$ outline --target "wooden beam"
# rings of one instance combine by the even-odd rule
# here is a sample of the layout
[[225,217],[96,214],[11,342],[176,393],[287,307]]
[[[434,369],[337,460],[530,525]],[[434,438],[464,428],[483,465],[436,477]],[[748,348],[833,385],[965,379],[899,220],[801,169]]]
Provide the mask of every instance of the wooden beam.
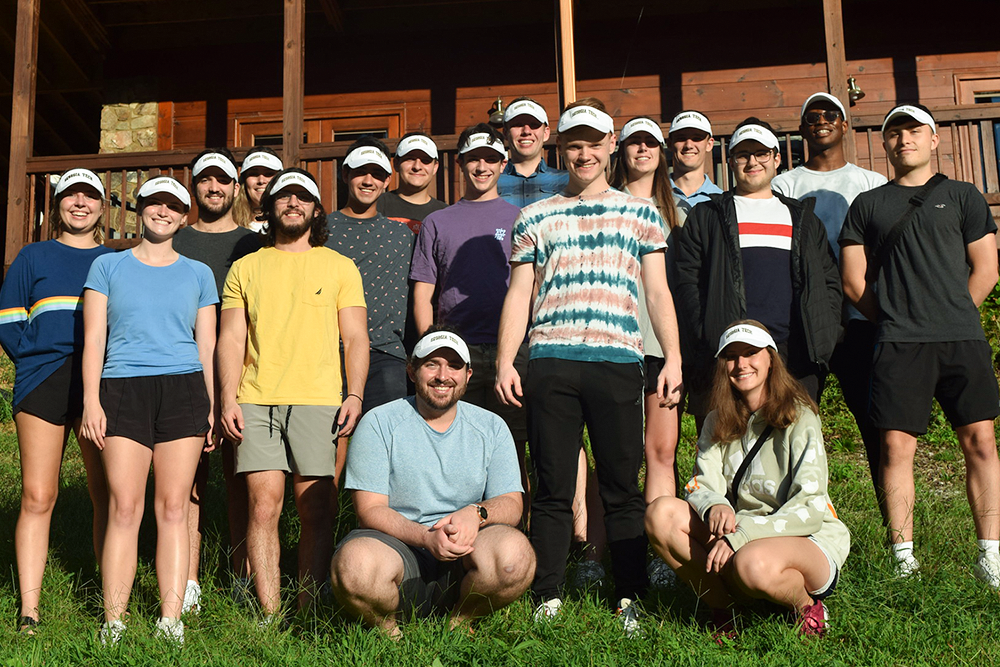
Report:
[[8,194],[4,264],[4,274],[26,241],[28,196],[26,173],[27,158],[31,158],[34,126],[34,111],[40,6],[41,0],[18,0],[15,39],[15,61],[11,119],[11,135],[8,182]]
[[575,54],[574,43],[574,25],[573,8],[574,0],[559,0],[559,30],[561,50],[561,80],[562,108],[577,100],[576,87]]
[[304,115],[304,64],[305,0],[284,0],[284,31],[283,112],[283,150],[282,159],[286,167],[299,167],[300,151],[303,139]]
[[[845,54],[843,21],[841,0],[823,0],[828,86],[829,92],[843,103],[845,108],[850,109],[850,101],[848,96],[846,54]],[[845,138],[845,156],[849,162],[855,162],[857,153],[853,132],[849,132]]]
[[320,0],[320,4],[328,22],[335,32],[340,33],[344,33],[344,15],[339,0]]

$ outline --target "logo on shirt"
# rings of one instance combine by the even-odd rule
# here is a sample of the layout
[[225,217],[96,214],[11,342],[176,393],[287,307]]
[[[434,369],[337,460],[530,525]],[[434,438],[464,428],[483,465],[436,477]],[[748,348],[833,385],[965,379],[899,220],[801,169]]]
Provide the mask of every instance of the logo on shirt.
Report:
[[322,291],[322,287],[314,294],[319,295],[320,295]]
[[939,209],[943,209],[946,208],[946,204],[942,203],[935,205],[935,208]]
[[506,234],[506,230],[503,228],[497,228],[495,231],[495,239],[499,241],[504,241]]

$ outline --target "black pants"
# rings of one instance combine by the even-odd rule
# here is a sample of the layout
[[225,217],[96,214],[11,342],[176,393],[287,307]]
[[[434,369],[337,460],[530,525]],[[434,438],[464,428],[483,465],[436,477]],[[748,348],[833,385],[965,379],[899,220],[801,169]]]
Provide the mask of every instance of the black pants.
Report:
[[876,325],[866,320],[851,320],[846,327],[844,339],[836,347],[830,362],[831,369],[838,378],[846,405],[856,420],[865,448],[873,483],[877,489],[881,450],[879,430],[875,427],[869,416],[872,366],[876,331]]
[[643,388],[642,365],[637,363],[581,362],[556,359],[538,359],[529,361],[526,392],[529,441],[538,481],[535,499],[532,504],[531,540],[538,561],[532,590],[539,601],[561,596],[572,535],[572,500],[575,492],[581,428],[586,423],[595,460],[600,494],[605,512],[605,522],[615,587],[614,603],[621,597],[636,599],[643,595],[648,583],[645,566],[647,540],[644,530],[645,503],[638,486],[638,475],[643,456]]

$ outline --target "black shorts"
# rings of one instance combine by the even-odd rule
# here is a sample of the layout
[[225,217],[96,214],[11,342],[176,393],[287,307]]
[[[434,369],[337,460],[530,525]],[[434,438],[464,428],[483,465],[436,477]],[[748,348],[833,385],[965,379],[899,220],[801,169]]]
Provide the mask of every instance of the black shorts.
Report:
[[644,358],[644,393],[647,395],[652,394],[656,394],[658,377],[665,365],[665,358],[646,355]]
[[434,613],[446,613],[452,609],[459,600],[461,583],[466,571],[461,558],[453,561],[439,561],[426,549],[409,546],[395,537],[374,529],[354,529],[336,546],[337,551],[349,541],[359,538],[369,538],[377,540],[393,549],[401,557],[404,567],[404,575],[399,587],[400,593],[400,609],[406,619],[426,617]]
[[47,378],[20,401],[13,409],[14,415],[22,411],[56,425],[63,425],[73,422],[82,415],[83,405],[83,390],[81,366],[81,357],[73,354]]
[[210,427],[208,420],[210,404],[202,371],[186,374],[102,379],[100,387],[100,401],[107,418],[106,437],[117,436],[128,438],[152,449],[155,443],[166,442],[207,433]]
[[871,418],[876,427],[887,430],[897,430],[920,434],[926,433],[932,406],[931,398],[936,398],[954,428],[996,418],[1000,412],[1000,390],[993,370],[991,346],[985,341],[956,341],[949,342],[915,343],[883,342],[876,345],[873,363],[871,393]]

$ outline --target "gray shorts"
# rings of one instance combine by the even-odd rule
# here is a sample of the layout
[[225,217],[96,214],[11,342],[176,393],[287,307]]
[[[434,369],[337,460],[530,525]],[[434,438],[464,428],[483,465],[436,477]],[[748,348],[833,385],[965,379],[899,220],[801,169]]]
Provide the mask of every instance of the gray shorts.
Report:
[[279,470],[309,477],[333,477],[335,473],[337,417],[340,406],[294,405],[271,406],[252,404],[240,404],[244,419],[243,440],[235,448],[237,473]]
[[437,561],[427,549],[410,546],[398,539],[380,531],[371,529],[354,529],[335,547],[338,551],[347,542],[360,538],[370,538],[385,544],[400,555],[405,570],[399,587],[400,597],[400,608],[405,618],[425,617],[435,613],[448,613],[459,600],[461,581],[466,571],[461,558],[454,561]]

